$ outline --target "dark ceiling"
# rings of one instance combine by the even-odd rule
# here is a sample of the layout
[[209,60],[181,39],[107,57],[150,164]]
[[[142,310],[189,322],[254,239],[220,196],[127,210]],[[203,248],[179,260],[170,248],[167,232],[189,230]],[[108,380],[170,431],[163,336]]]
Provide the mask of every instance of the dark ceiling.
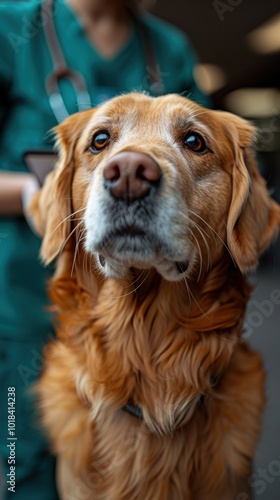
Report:
[[280,11],[280,0],[228,0],[220,1],[198,0],[192,1],[170,0],[158,0],[153,10],[155,14],[182,29],[190,38],[202,63],[210,63],[219,65],[225,72],[227,77],[227,85],[213,96],[215,104],[223,105],[223,96],[230,91],[242,87],[280,87],[280,52],[269,55],[258,55],[250,48],[246,40],[246,35]]

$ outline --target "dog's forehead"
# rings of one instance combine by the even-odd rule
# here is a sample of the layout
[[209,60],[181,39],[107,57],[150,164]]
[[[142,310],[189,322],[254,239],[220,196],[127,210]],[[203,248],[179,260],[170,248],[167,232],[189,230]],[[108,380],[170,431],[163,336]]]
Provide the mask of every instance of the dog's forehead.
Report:
[[122,125],[128,122],[134,124],[146,122],[148,125],[153,119],[153,123],[159,121],[164,124],[166,118],[174,122],[181,116],[185,119],[189,117],[190,119],[202,113],[203,108],[188,99],[175,94],[171,95],[154,98],[144,94],[136,94],[136,93],[118,97],[113,99],[102,105],[96,110],[92,118],[91,123],[105,122]]

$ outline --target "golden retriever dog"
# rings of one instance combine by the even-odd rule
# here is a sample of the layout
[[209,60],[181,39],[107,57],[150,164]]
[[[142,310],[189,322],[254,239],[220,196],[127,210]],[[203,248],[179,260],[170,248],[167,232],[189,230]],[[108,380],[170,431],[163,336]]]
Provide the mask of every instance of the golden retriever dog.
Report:
[[56,128],[59,157],[56,167],[33,200],[30,210],[36,228],[43,237],[41,256],[46,265],[56,260],[56,272],[50,284],[50,294],[57,320],[57,340],[45,348],[45,367],[38,386],[43,422],[58,460],[59,489],[63,500],[247,500],[252,460],[259,435],[264,401],[264,372],[261,359],[242,339],[242,324],[251,289],[246,276],[276,235],[280,224],[280,208],[270,196],[257,168],[252,147],[255,131],[250,123],[229,113],[205,109],[185,98],[175,95],[153,98],[143,94],[133,93],[115,98],[97,108],[73,115]]

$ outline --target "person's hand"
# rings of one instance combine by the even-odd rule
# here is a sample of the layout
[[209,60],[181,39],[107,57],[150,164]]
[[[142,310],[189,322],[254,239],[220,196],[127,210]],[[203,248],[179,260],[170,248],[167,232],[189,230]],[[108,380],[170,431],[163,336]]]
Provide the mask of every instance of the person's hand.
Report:
[[18,217],[23,215],[23,205],[22,194],[25,189],[27,185],[34,177],[32,173],[16,172],[0,171],[0,217]]

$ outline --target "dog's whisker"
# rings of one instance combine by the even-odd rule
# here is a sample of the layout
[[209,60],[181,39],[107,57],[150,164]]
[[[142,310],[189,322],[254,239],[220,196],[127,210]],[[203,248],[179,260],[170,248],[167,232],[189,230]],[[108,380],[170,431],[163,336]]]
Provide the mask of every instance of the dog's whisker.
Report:
[[147,273],[143,280],[142,281],[136,288],[134,287],[132,291],[125,294],[113,297],[115,299],[123,298],[128,296],[134,293],[144,284],[148,277],[150,273],[151,269],[152,268],[150,268]]
[[184,281],[188,291],[191,296],[192,299],[195,303],[202,314],[204,316],[210,321],[211,321],[208,315],[207,314],[201,307],[195,298],[191,290],[187,281],[186,277],[184,277]]
[[85,233],[85,228],[84,226],[81,230],[79,225],[79,229],[78,232],[79,232],[75,247],[74,255],[73,260],[71,271],[71,275],[72,277],[76,261],[77,255],[79,250],[80,244]]
[[210,237],[201,227],[199,224],[190,219],[190,221],[189,221],[197,230],[200,234],[203,240],[207,253],[208,262],[207,263],[207,270],[209,270],[211,268],[212,264],[212,260],[210,248],[208,243],[204,235],[205,234],[209,237]]
[[67,243],[71,237],[83,222],[83,220],[81,220],[70,233],[65,240],[61,248],[59,253],[59,257],[61,256],[64,250]]
[[188,225],[191,224],[197,229],[201,236],[203,240],[208,256],[207,270],[209,270],[212,264],[212,261],[210,248],[208,242],[207,242],[205,237],[209,238],[210,240],[210,236],[207,231],[204,230],[198,223],[191,219],[192,218],[187,217],[186,220]]
[[145,271],[143,270],[145,269],[143,269],[138,277],[133,281],[129,284],[123,287],[126,288],[127,288],[136,283],[141,279]]
[[55,227],[51,235],[53,235],[56,231],[62,224],[66,222],[74,216],[72,215],[74,215],[79,212],[87,210],[86,209],[86,207],[84,207],[82,208],[77,210],[66,217]]
[[197,249],[198,249],[199,255],[199,272],[197,280],[197,284],[199,282],[202,272],[202,267],[203,261],[201,249],[198,241],[196,237],[190,227],[189,229],[192,236],[195,241]]
[[200,216],[195,212],[189,209],[190,214],[191,213],[200,219],[205,225],[209,227],[212,232],[216,235],[226,249],[230,256],[235,266],[236,266],[236,264],[231,252],[229,248],[220,236],[209,223],[205,221],[205,219]]

